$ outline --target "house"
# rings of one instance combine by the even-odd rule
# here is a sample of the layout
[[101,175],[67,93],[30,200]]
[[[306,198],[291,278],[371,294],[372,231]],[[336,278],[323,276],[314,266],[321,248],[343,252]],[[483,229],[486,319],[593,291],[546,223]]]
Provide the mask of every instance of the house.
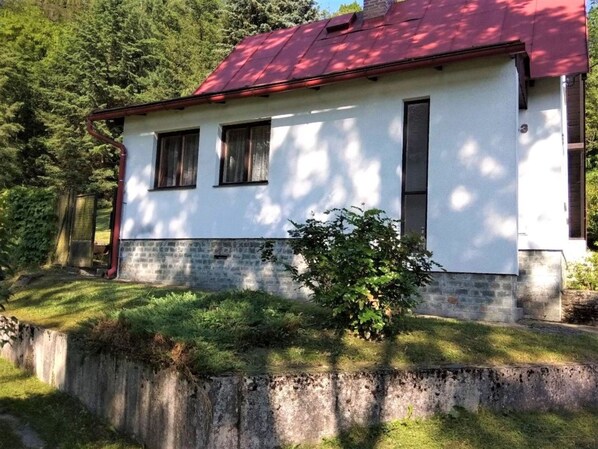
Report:
[[[290,220],[302,221],[329,208],[356,205],[379,208],[404,221],[404,231],[422,231],[435,258],[447,271],[435,273],[434,282],[423,291],[422,312],[439,315],[512,322],[522,316],[560,321],[560,297],[566,260],[585,248],[583,99],[584,75],[589,71],[584,0],[365,0],[364,11],[250,37],[242,41],[191,96],[95,112],[88,117],[88,130],[93,135],[120,148],[121,158],[111,276],[140,281],[186,283],[205,288],[259,288],[289,296],[302,296],[282,270],[260,260],[261,238],[275,239],[279,255],[293,257],[285,243]],[[125,121],[122,145],[97,131],[95,121]]]

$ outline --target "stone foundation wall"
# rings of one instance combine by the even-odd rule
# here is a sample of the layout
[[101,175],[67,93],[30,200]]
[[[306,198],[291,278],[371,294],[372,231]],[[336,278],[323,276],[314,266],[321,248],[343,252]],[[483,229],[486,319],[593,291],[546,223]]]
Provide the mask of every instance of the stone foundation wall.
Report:
[[462,273],[434,273],[432,282],[422,290],[423,303],[418,307],[417,312],[426,314],[466,319],[508,322],[514,322],[521,318],[522,312],[516,305],[516,288],[517,280],[516,276]]
[[[209,290],[244,289],[261,290],[291,298],[307,298],[307,292],[296,285],[280,265],[261,261],[261,246],[264,240],[256,239],[195,239],[191,240],[121,240],[120,251],[119,278],[125,280],[183,285]],[[295,261],[295,257],[285,240],[274,240],[274,254],[287,263]]]
[[585,407],[598,407],[598,364],[578,364],[551,366],[471,367],[435,368],[409,371],[395,371],[211,377],[190,380],[171,370],[159,370],[111,353],[90,352],[64,334],[22,324],[13,343],[2,348],[1,356],[30,371],[41,380],[79,399],[92,412],[106,419],[117,429],[130,435],[149,449],[273,449],[301,443],[316,443],[322,438],[332,436],[355,425],[370,425],[404,418],[428,416],[437,413],[447,413],[457,406],[473,411],[481,407],[497,411],[566,409],[573,410]]
[[561,295],[563,286],[565,263],[562,252],[558,251],[550,251],[530,250],[519,252],[519,276],[517,282],[517,292],[518,306],[522,307],[526,318],[561,322]]

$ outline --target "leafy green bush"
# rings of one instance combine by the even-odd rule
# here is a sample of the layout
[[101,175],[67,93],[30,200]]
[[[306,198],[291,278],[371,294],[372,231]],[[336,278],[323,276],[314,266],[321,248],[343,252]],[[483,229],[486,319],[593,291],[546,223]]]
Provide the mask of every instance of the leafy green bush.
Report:
[[[357,207],[327,210],[328,221],[309,219],[303,224],[291,222],[294,228],[288,232],[292,238],[290,244],[295,254],[302,255],[306,267],[284,264],[294,280],[312,291],[313,302],[328,308],[341,326],[356,331],[365,339],[378,338],[392,331],[393,317],[402,315],[411,310],[419,301],[419,288],[431,280],[430,270],[438,264],[431,260],[432,253],[426,250],[423,238],[418,235],[408,235],[401,237],[398,232],[400,222],[387,217],[383,211],[377,209],[365,210]],[[273,242],[265,242],[262,255],[264,260],[279,261],[273,253]]]
[[45,263],[52,248],[56,231],[55,195],[51,190],[23,187],[17,187],[0,192],[0,267],[5,271],[9,266],[14,268],[38,265]]
[[594,169],[586,173],[586,190],[587,212],[587,237],[588,243],[592,248],[596,248],[598,241],[598,169]]
[[598,290],[598,252],[592,252],[581,262],[569,264],[567,275],[567,287],[571,289],[580,290]]

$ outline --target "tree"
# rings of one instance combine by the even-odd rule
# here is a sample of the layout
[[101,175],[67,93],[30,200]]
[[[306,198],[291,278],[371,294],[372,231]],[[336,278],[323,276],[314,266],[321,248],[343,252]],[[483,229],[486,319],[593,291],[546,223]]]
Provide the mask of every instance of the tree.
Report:
[[587,78],[586,85],[586,141],[587,155],[586,162],[587,172],[586,181],[588,237],[589,246],[594,247],[598,241],[598,75],[595,69],[598,64],[598,9],[594,0],[590,3],[591,8],[588,15],[588,26],[590,65],[595,70],[591,70]]
[[0,157],[3,163],[3,169],[0,175],[0,188],[20,184],[36,185],[40,183],[40,177],[43,173],[43,166],[38,162],[46,153],[42,140],[46,134],[38,109],[41,97],[38,87],[42,81],[38,72],[39,62],[45,58],[61,26],[48,20],[37,7],[18,2],[7,2],[0,10],[0,91]]
[[291,27],[297,25],[316,20],[321,16],[314,0],[241,0],[237,1],[227,2],[224,22],[225,30],[223,43],[230,49],[244,38],[251,35],[268,32],[278,29]]
[[[379,338],[395,330],[392,326],[394,318],[405,314],[419,302],[419,288],[431,282],[431,268],[439,265],[431,259],[432,253],[426,250],[423,238],[419,235],[399,236],[400,222],[386,216],[383,211],[376,209],[365,210],[356,207],[326,210],[327,221],[310,218],[304,223],[291,222],[294,228],[289,231],[289,244],[295,254],[302,256],[304,264],[295,265],[283,263],[293,280],[311,290],[314,302],[329,309],[340,326],[358,332],[364,339]],[[273,242],[264,244],[263,259],[280,262],[273,250]]]
[[362,10],[361,6],[357,1],[353,1],[352,3],[345,4],[341,4],[337,12],[332,15],[336,16],[341,15],[353,12],[358,12]]

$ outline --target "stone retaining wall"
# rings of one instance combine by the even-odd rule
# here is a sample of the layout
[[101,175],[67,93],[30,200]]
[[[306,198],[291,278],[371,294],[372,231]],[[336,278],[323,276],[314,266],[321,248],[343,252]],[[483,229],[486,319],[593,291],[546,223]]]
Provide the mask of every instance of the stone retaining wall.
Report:
[[104,353],[90,353],[63,334],[21,324],[16,340],[2,349],[1,356],[29,370],[42,380],[78,398],[93,412],[109,421],[119,430],[129,434],[150,449],[274,449],[284,444],[314,442],[354,425],[373,424],[412,416],[416,417],[448,412],[457,405],[472,411],[482,407],[494,410],[527,410],[576,409],[589,406],[598,408],[598,365],[578,364],[548,367],[528,366],[495,368],[463,367],[384,372],[210,377],[191,381],[171,370],[158,371],[122,357]]
[[563,294],[562,307],[563,305],[563,321],[576,324],[584,324],[598,326],[598,292],[594,291],[565,290]]

